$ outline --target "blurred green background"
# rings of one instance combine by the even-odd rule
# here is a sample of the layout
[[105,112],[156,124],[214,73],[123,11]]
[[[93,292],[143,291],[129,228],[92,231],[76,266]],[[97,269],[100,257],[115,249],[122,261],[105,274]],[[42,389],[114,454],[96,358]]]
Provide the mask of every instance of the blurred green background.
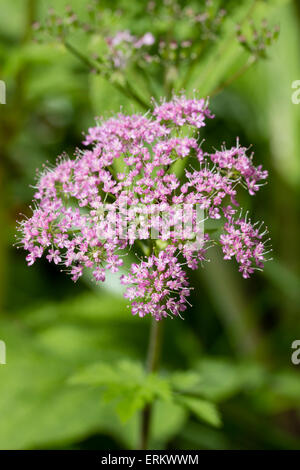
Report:
[[[18,213],[30,213],[27,208],[32,199],[35,170],[47,161],[54,163],[57,155],[81,145],[82,135],[98,115],[108,116],[122,105],[125,110],[139,109],[99,76],[92,74],[60,45],[54,42],[38,44],[32,40],[32,22],[43,18],[50,5],[62,11],[64,2],[56,0],[0,0],[0,77],[7,85],[7,105],[0,105],[0,339],[5,341],[7,349],[7,365],[0,365],[0,449],[115,449],[136,447],[139,422],[138,410],[124,425],[115,409],[113,400],[104,399],[99,388],[70,385],[68,379],[84,367],[102,360],[112,367],[124,358],[129,366],[145,360],[150,322],[130,316],[116,276],[99,288],[85,279],[76,285],[56,267],[43,260],[28,268],[25,262],[25,253],[13,246]],[[300,449],[300,367],[291,363],[292,341],[299,339],[300,289],[299,237],[300,211],[300,106],[292,103],[292,82],[300,79],[300,9],[298,1],[276,0],[259,3],[253,15],[266,16],[271,24],[280,24],[279,40],[270,48],[267,60],[261,60],[209,101],[216,118],[209,122],[203,133],[207,146],[219,147],[225,140],[231,147],[238,135],[243,146],[253,145],[255,160],[269,170],[269,182],[255,198],[245,197],[243,205],[249,208],[255,220],[265,220],[272,238],[274,260],[267,263],[265,270],[246,281],[241,278],[234,263],[224,262],[218,254],[199,271],[191,273],[193,287],[192,306],[182,320],[165,320],[161,375],[170,374],[186,388],[195,375],[200,379],[198,391],[205,405],[196,409],[160,399],[155,401],[151,433],[151,446],[155,448],[208,449]],[[229,18],[226,37],[218,39],[203,62],[196,63],[186,93],[191,96],[195,88],[200,95],[207,96],[244,62],[245,52],[232,35],[234,20]],[[120,15],[114,30],[130,28],[139,35],[151,28],[145,12],[146,2],[133,1],[128,5],[129,13]],[[226,2],[228,11],[237,17],[254,2]],[[159,97],[164,94],[159,76],[154,77],[151,84]],[[76,0],[71,5],[82,15],[88,2]],[[127,3],[119,1],[111,8],[118,9]],[[111,2],[102,1],[103,12]],[[123,379],[120,371],[120,390]]]

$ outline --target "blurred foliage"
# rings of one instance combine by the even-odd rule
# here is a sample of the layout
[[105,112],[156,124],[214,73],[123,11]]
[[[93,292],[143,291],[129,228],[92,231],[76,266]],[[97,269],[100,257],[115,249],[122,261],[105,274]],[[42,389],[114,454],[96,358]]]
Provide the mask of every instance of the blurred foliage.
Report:
[[[65,151],[73,152],[81,143],[82,133],[94,122],[94,114],[107,116],[121,107],[126,110],[142,109],[103,75],[91,73],[88,67],[53,37],[41,43],[33,41],[32,23],[45,22],[49,5],[62,16],[65,2],[54,0],[0,0],[0,78],[7,84],[7,104],[0,107],[0,313],[0,336],[7,344],[7,365],[0,365],[0,449],[80,448],[135,448],[138,440],[139,411],[145,403],[155,403],[151,427],[151,448],[241,449],[298,449],[300,442],[300,368],[291,363],[291,343],[299,338],[300,270],[299,257],[300,107],[291,102],[292,82],[300,78],[299,34],[300,12],[298,2],[290,0],[212,2],[212,7],[201,2],[189,2],[192,7],[227,9],[220,29],[212,41],[205,42],[205,49],[188,70],[186,61],[179,61],[178,74],[167,74],[171,62],[153,64],[145,76],[134,60],[126,72],[126,79],[144,101],[186,88],[188,94],[211,95],[211,106],[216,117],[203,132],[207,144],[218,148],[223,141],[233,145],[237,134],[244,145],[253,145],[256,157],[270,172],[269,185],[255,198],[245,197],[244,205],[259,219],[266,220],[273,240],[274,260],[267,263],[265,271],[247,282],[241,279],[234,265],[225,262],[217,255],[193,276],[193,306],[185,316],[185,321],[166,319],[162,363],[158,373],[146,376],[143,367],[148,340],[149,321],[130,317],[117,278],[112,277],[101,289],[85,280],[76,285],[45,260],[27,269],[24,254],[14,247],[15,220],[20,212],[25,213],[32,198],[35,170]],[[155,23],[146,11],[148,2],[110,2],[102,0],[100,7],[103,23],[114,31],[128,29],[138,36],[146,32],[197,37],[198,31],[176,17],[171,21],[167,6],[157,2],[166,20]],[[270,25],[279,24],[281,31],[277,42],[267,49],[266,60],[254,53],[261,42],[255,28],[265,17]],[[85,35],[74,29],[68,39],[90,58],[100,47],[99,33]],[[71,3],[79,18],[86,22],[87,2],[77,0]]]

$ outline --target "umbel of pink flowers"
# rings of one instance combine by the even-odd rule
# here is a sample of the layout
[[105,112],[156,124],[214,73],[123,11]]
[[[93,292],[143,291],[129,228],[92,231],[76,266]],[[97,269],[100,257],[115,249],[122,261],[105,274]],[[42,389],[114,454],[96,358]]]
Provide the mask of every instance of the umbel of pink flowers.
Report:
[[[267,171],[253,164],[253,155],[247,155],[247,149],[240,146],[238,140],[235,146],[228,150],[224,147],[210,154],[203,151],[199,139],[199,129],[205,125],[206,118],[213,118],[204,99],[187,99],[183,95],[155,106],[151,113],[129,115],[119,114],[90,128],[84,142],[84,150],[76,150],[73,160],[65,155],[59,158],[54,168],[45,169],[38,179],[32,216],[19,222],[21,246],[29,252],[26,258],[29,266],[44,254],[48,261],[63,266],[75,282],[82,275],[85,268],[89,268],[95,281],[105,281],[106,269],[116,273],[122,264],[124,255],[137,241],[143,230],[141,225],[137,231],[137,236],[119,237],[109,231],[109,220],[103,218],[103,203],[124,204],[130,209],[142,205],[156,204],[160,207],[170,207],[175,204],[190,204],[203,210],[205,219],[218,219],[221,227],[217,238],[205,232],[201,247],[179,237],[176,230],[171,230],[164,242],[148,241],[148,255],[132,264],[128,273],[121,276],[121,282],[128,286],[124,296],[131,301],[132,314],[141,316],[150,315],[159,320],[171,315],[180,316],[187,306],[190,289],[184,265],[194,270],[207,256],[207,248],[213,245],[220,245],[226,260],[235,258],[244,278],[263,267],[267,251],[263,238],[266,232],[261,232],[261,225],[251,223],[250,219],[243,217],[237,198],[237,189],[244,188],[253,196],[267,177]],[[174,162],[186,159],[185,169],[179,177],[174,172]],[[109,235],[104,239],[99,236],[99,227]]]

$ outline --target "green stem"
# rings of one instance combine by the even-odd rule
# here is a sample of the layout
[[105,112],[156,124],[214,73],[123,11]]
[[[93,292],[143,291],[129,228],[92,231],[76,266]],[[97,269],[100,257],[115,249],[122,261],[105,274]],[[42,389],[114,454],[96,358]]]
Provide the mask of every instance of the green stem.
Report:
[[63,44],[68,51],[83,63],[91,70],[97,70],[97,72],[100,72],[100,69],[98,65],[83,54],[76,48],[70,43],[66,40],[64,38],[63,43]]
[[33,32],[32,27],[33,24],[36,18],[37,2],[37,0],[27,0],[27,4],[26,19],[23,41],[25,43],[29,41],[32,37]]
[[[234,33],[229,35],[229,36],[217,53],[216,53],[214,58],[206,68],[202,77],[201,78],[200,86],[203,84],[213,71],[216,65],[225,53],[232,41],[234,41],[236,37],[235,31]],[[240,28],[249,20],[250,20],[258,4],[258,0],[253,0],[253,2],[245,15],[239,23]],[[218,87],[218,93],[219,91],[219,86],[212,92],[215,94]],[[210,92],[208,96],[213,96]]]
[[244,74],[257,60],[257,56],[250,56],[250,57],[246,63],[242,66],[230,77],[225,81],[219,85],[210,93],[210,97],[212,97],[216,95],[222,91],[227,87],[231,85],[234,81]]
[[[78,59],[86,66],[91,70],[95,70],[98,74],[105,78],[106,78],[103,73],[103,69],[95,62],[91,60],[75,47],[65,39],[63,39],[63,43],[67,50]],[[126,87],[124,87],[120,84],[114,81],[110,82],[120,92],[126,97],[135,101],[145,110],[148,110],[150,106],[137,94],[131,86],[127,79],[125,83]]]
[[126,80],[126,88],[130,97],[131,97],[146,111],[151,107],[150,104],[149,102],[149,104],[140,97],[134,90],[131,86],[127,79]]
[[[158,367],[161,354],[162,340],[162,330],[163,322],[154,320],[153,318],[151,326],[149,342],[147,355],[146,368],[147,373],[152,373],[156,371]],[[139,447],[140,450],[146,450],[148,446],[150,434],[150,430],[152,413],[152,404],[147,404],[142,411],[141,420],[140,436]]]

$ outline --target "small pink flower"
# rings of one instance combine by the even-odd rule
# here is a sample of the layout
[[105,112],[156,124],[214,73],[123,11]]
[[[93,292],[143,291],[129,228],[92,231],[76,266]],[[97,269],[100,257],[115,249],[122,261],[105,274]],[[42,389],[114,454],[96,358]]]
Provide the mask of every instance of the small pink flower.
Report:
[[61,257],[58,255],[60,254],[59,250],[50,249],[48,253],[49,253],[46,257],[50,263],[52,260],[55,264],[59,264],[57,263],[61,262]]

